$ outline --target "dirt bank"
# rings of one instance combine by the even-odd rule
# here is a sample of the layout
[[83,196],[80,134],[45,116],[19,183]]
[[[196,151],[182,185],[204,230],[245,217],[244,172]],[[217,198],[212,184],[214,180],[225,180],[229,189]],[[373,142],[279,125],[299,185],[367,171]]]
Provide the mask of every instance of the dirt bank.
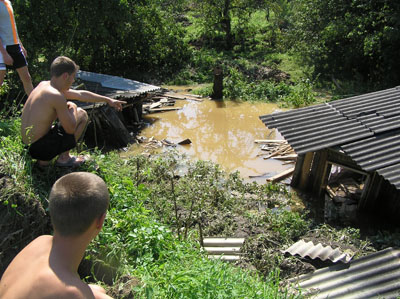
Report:
[[51,233],[51,227],[49,218],[44,209],[39,199],[34,196],[27,198],[20,192],[12,179],[4,174],[0,173],[0,249],[0,277],[8,265],[17,253],[35,238],[41,235]]

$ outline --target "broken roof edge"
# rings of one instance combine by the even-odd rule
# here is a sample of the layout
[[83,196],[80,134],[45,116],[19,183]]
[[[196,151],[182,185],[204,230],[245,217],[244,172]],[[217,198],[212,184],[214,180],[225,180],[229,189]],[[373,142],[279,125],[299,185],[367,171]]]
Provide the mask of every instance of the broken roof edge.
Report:
[[84,81],[95,82],[101,84],[102,87],[120,90],[123,90],[129,92],[133,92],[142,93],[154,91],[162,89],[161,87],[141,82],[116,76],[102,74],[80,70],[78,70],[76,77]]

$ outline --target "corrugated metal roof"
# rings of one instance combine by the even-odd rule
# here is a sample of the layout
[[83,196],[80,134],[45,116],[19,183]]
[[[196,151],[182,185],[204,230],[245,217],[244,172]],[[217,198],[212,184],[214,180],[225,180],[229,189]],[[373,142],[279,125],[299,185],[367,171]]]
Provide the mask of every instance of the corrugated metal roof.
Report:
[[398,298],[400,295],[400,249],[389,248],[370,255],[354,260],[347,264],[340,264],[317,270],[310,274],[306,274],[299,277],[291,279],[290,282],[295,283],[298,288],[304,293],[312,298]]
[[144,93],[153,91],[161,89],[160,87],[124,78],[120,77],[84,71],[79,70],[76,77],[85,82],[89,82],[90,89],[96,89],[98,94],[102,94],[113,95],[121,97],[132,97],[140,95]]
[[289,111],[260,116],[261,121],[269,128],[276,128],[284,137],[298,154],[302,154],[334,146],[339,146],[348,155],[363,169],[367,171],[376,171],[396,187],[400,189],[400,155],[398,155],[400,148],[400,86],[389,89],[327,103]]
[[348,263],[352,257],[345,253],[342,253],[339,248],[334,249],[330,246],[324,246],[320,243],[315,246],[312,241],[306,242],[304,240],[300,240],[282,252],[285,253],[289,253],[292,255],[298,255],[304,258],[306,256],[314,259],[318,258],[323,261],[328,260],[328,259],[335,263],[338,262]]

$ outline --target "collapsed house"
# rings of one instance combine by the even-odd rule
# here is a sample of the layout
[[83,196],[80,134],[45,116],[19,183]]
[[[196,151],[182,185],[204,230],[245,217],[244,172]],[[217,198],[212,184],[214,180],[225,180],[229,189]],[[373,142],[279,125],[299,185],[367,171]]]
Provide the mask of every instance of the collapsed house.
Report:
[[344,208],[351,206],[356,207],[356,211],[376,211],[398,223],[400,208],[400,86],[385,90],[289,111],[260,116],[261,121],[270,129],[277,129],[288,142],[298,155],[297,161],[292,177],[291,186],[302,191],[311,192],[313,196],[322,199],[328,197],[335,203],[342,203]]
[[120,77],[101,74],[84,71],[78,71],[77,76],[77,84],[76,89],[85,89],[92,92],[115,99],[123,100],[127,102],[123,107],[122,112],[118,112],[104,103],[85,103],[77,102],[77,105],[86,110],[90,119],[85,135],[85,140],[93,146],[101,147],[106,146],[124,147],[130,143],[131,139],[131,132],[137,130],[140,126],[142,121],[143,101],[154,91],[160,90],[160,87]]

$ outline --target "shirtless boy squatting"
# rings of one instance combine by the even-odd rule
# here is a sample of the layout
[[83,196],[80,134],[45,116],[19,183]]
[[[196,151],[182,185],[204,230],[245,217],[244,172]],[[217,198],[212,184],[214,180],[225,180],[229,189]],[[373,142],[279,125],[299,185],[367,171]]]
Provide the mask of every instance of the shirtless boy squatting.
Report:
[[[75,103],[67,101],[67,99],[76,100],[84,102],[104,102],[120,111],[125,101],[120,101],[103,96],[84,90],[76,90],[70,89],[79,68],[70,58],[63,56],[59,56],[51,63],[50,72],[51,77],[50,81],[42,81],[30,94],[23,108],[21,126],[21,134],[23,142],[28,146],[29,152],[32,158],[37,159],[39,166],[46,166],[50,164],[50,161],[58,155],[55,165],[60,166],[70,166],[75,167],[80,165],[86,160],[81,156],[77,157],[71,156],[69,151],[75,147],[77,141],[84,131],[88,118],[86,111],[78,107]],[[53,124],[58,118],[58,122],[53,126]]]
[[75,172],[66,175],[57,180],[53,186],[49,198],[49,211],[54,230],[53,236],[45,235],[38,237],[25,247],[11,262],[0,280],[0,298],[5,299],[72,298],[94,298],[105,299],[110,298],[102,287],[97,285],[88,285],[81,280],[77,272],[80,263],[89,244],[101,231],[109,204],[109,195],[107,187],[103,180],[95,174],[84,172]]

